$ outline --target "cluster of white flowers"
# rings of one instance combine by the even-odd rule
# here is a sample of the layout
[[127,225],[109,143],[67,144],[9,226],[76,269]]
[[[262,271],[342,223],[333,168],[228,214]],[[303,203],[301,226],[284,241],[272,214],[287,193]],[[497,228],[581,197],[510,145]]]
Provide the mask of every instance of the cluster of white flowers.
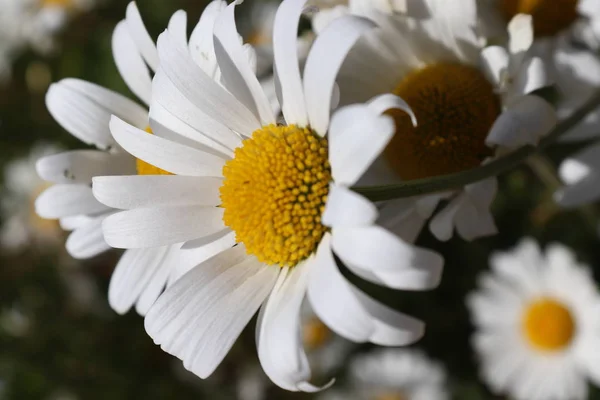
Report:
[[35,52],[48,53],[56,47],[56,36],[64,26],[70,16],[75,13],[87,10],[94,5],[95,0],[0,0],[0,49],[0,81],[10,76],[14,59],[26,48],[32,48]]
[[[256,344],[261,367],[273,383],[286,390],[316,392],[332,385],[328,371],[305,347],[307,331],[321,339],[320,329],[329,329],[345,341],[335,352],[346,353],[350,342],[399,347],[417,342],[424,333],[425,324],[374,299],[348,280],[338,264],[366,281],[397,290],[433,290],[440,282],[444,261],[438,253],[415,245],[416,237],[427,227],[438,240],[447,241],[456,233],[467,241],[497,232],[490,208],[499,187],[495,176],[445,192],[375,202],[362,195],[361,188],[457,174],[491,162],[523,146],[536,146],[559,122],[583,105],[600,85],[600,61],[593,48],[600,20],[600,0],[375,0],[325,1],[287,0],[255,12],[260,23],[244,44],[235,22],[236,1],[213,0],[188,36],[186,11],[177,11],[155,43],[147,31],[135,3],[129,4],[125,19],[115,27],[112,44],[115,62],[126,84],[143,105],[112,91],[78,79],[65,79],[50,86],[46,102],[51,115],[70,133],[97,150],[75,150],[42,158],[37,164],[38,175],[52,184],[36,201],[37,212],[71,230],[65,247],[76,258],[90,258],[112,247],[126,249],[113,274],[109,290],[110,305],[121,314],[134,307],[145,319],[146,332],[167,352],[181,359],[185,367],[203,379],[213,373],[257,310]],[[586,393],[585,375],[600,380],[600,358],[596,355],[598,294],[590,276],[563,247],[551,247],[546,258],[528,241],[512,255],[493,258],[494,275],[483,278],[481,291],[468,299],[478,330],[473,344],[481,356],[483,376],[493,390],[521,399],[581,399]],[[392,399],[446,399],[445,373],[419,353],[399,350],[360,358],[352,372],[362,387],[350,389],[357,398]],[[580,204],[600,197],[598,145],[565,162],[561,171],[567,186],[556,195],[564,205]],[[570,141],[597,137],[598,110],[565,136]],[[311,327],[301,317],[308,302],[322,325]],[[298,34],[302,16],[312,17],[312,32]],[[559,100],[551,102],[542,95],[554,89]],[[315,374],[327,379],[314,383]]]

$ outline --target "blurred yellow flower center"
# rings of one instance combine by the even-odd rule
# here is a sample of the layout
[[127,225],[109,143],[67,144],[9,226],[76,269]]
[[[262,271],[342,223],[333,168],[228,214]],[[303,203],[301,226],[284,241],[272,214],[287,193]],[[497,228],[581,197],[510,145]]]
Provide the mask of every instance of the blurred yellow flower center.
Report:
[[492,85],[479,70],[473,67],[454,63],[438,63],[408,73],[393,92],[408,103],[417,117],[418,126],[414,127],[409,116],[400,110],[391,110],[387,113],[394,117],[396,125],[396,133],[388,145],[384,153],[389,163],[401,179],[406,180],[418,179],[453,173],[473,168],[480,164],[492,152],[485,144],[485,140],[500,111],[500,103]]
[[541,298],[529,304],[523,315],[522,324],[524,333],[530,344],[540,350],[547,351],[557,351],[569,345],[575,333],[576,328],[574,319],[569,309],[561,303],[551,298]]
[[73,0],[40,0],[42,6],[46,6],[65,7],[69,7],[73,5]]
[[262,262],[273,265],[293,266],[314,253],[326,229],[321,223],[321,217],[327,198],[331,176],[328,158],[328,145],[326,139],[318,137],[310,129],[294,126],[281,126],[269,125],[254,132],[251,138],[244,141],[242,146],[236,149],[234,158],[226,163],[223,169],[224,182],[220,190],[225,224],[236,232],[236,241],[244,244],[249,254],[253,254]]
[[[152,165],[140,159],[136,159],[136,167],[138,175],[172,175],[172,173],[166,171]],[[150,127],[148,127],[144,130],[150,134],[154,134],[153,133]]]
[[312,318],[303,325],[303,342],[305,346],[308,350],[314,350],[322,347],[331,337],[332,333],[328,327],[320,320],[317,317]]
[[577,6],[578,0],[501,0],[501,5],[502,11],[508,20],[520,13],[532,15],[533,19],[534,31],[536,37],[552,36],[565,29],[571,25],[578,17]]
[[408,400],[408,397],[404,396],[404,394],[398,392],[395,392],[391,393],[385,393],[379,394],[372,399],[374,400]]

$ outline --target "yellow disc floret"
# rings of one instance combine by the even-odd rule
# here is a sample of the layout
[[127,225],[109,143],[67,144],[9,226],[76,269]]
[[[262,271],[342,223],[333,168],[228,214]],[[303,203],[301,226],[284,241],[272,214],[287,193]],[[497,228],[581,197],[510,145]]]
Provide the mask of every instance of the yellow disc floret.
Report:
[[[140,159],[136,159],[136,167],[138,175],[172,175],[170,172],[163,170],[148,163]],[[154,134],[153,133],[150,127],[148,127],[144,130],[150,134]]]
[[562,303],[551,298],[541,298],[529,304],[524,313],[522,319],[522,325],[524,333],[529,343],[538,350],[547,351],[555,351],[560,350],[570,344],[575,333],[576,325],[571,311]]
[[486,147],[485,140],[500,111],[500,103],[493,87],[479,70],[473,67],[454,63],[442,63],[431,65],[409,73],[394,90],[395,94],[403,98],[413,110],[417,118],[418,126],[414,127],[408,114],[399,110],[392,110],[387,112],[394,117],[396,125],[396,133],[385,150],[385,157],[402,180],[418,179],[458,172],[475,167],[491,154],[490,149]]
[[532,15],[533,19],[534,33],[536,37],[545,37],[552,36],[569,27],[578,17],[577,6],[578,0],[500,0],[502,11],[508,20],[520,13]]
[[269,125],[258,130],[235,151],[234,158],[226,163],[223,169],[224,182],[220,190],[225,224],[236,232],[236,241],[244,244],[249,254],[253,254],[262,262],[273,265],[293,266],[314,253],[326,229],[320,222],[328,194],[331,175],[328,159],[327,139],[317,137],[310,129],[294,126],[281,126]]
[[303,343],[306,349],[310,350],[314,350],[320,348],[328,342],[332,338],[332,333],[330,329],[320,320],[316,317],[314,317],[309,320],[303,324],[302,330],[303,336]]

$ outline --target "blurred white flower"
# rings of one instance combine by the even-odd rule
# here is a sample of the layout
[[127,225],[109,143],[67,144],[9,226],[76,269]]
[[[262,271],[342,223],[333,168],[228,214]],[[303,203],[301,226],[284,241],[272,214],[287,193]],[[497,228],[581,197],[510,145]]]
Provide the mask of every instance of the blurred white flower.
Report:
[[475,328],[473,343],[480,359],[482,377],[496,393],[504,393],[517,400],[576,400],[587,399],[587,379],[600,384],[600,356],[597,350],[600,345],[600,296],[587,266],[578,263],[570,250],[562,245],[549,245],[544,255],[533,240],[525,239],[514,250],[493,255],[490,261],[492,271],[481,276],[478,290],[468,297],[467,301]]
[[41,249],[55,247],[60,243],[63,237],[58,223],[41,218],[35,213],[34,204],[36,197],[48,187],[47,183],[38,177],[35,167],[36,160],[42,157],[58,153],[62,150],[54,145],[44,144],[38,144],[33,146],[28,156],[8,163],[4,171],[4,187],[1,193],[0,207],[4,222],[0,230],[0,244],[3,248],[15,251],[23,250],[26,246],[35,246]]
[[32,325],[32,321],[29,316],[25,314],[19,306],[15,305],[11,307],[2,309],[0,312],[0,329],[12,336],[18,337],[25,336],[29,332]]
[[366,400],[447,400],[449,396],[446,386],[446,373],[442,366],[429,360],[425,355],[416,350],[394,349],[379,349],[366,354],[359,355],[350,361],[349,373],[347,386],[324,393],[318,400]]
[[0,0],[0,52],[0,79],[10,76],[10,71],[13,60],[24,50],[29,47],[41,53],[48,53],[56,47],[56,35],[65,25],[70,16],[86,10],[92,7],[97,0]]
[[[511,18],[519,13],[530,14],[533,20],[534,40],[532,51],[544,59],[549,68],[548,72],[554,81],[557,94],[557,111],[560,119],[567,117],[587,101],[600,87],[600,58],[597,52],[600,48],[600,1],[596,0],[481,0],[479,12],[482,16],[482,27],[487,29],[489,34],[498,38],[503,36],[503,29]],[[564,135],[563,140],[582,140],[600,137],[598,126],[600,122],[600,107]],[[495,33],[489,29],[494,26]]]
[[[214,41],[216,58],[212,64],[197,65],[188,52],[175,24],[158,38],[159,68],[155,76],[152,109],[158,105],[164,112],[156,114],[154,136],[115,117],[110,128],[117,143],[136,157],[176,176],[95,177],[93,187],[96,198],[109,206],[127,210],[110,216],[102,223],[106,241],[115,247],[145,249],[185,242],[183,246],[189,272],[167,288],[145,317],[146,332],[166,351],[182,359],[186,367],[204,379],[216,369],[255,312],[262,306],[257,329],[257,347],[262,367],[274,383],[290,391],[315,391],[321,388],[310,383],[312,374],[300,337],[300,306],[306,294],[316,314],[334,331],[354,342],[371,342],[381,345],[405,345],[421,338],[424,324],[374,300],[350,284],[336,267],[333,250],[345,260],[349,268],[372,282],[400,289],[422,290],[438,286],[443,261],[438,254],[406,243],[376,224],[378,212],[372,202],[349,190],[385,146],[394,132],[393,119],[380,113],[390,107],[407,109],[401,99],[388,93],[369,102],[330,111],[337,70],[348,51],[362,34],[374,26],[366,20],[348,16],[332,23],[332,31],[322,33],[311,48],[302,77],[296,52],[299,22],[305,0],[285,0],[278,10],[274,26],[274,57],[286,124],[276,124],[276,118],[247,57],[248,48],[240,42],[234,19],[235,2],[223,10],[215,22]],[[203,263],[193,259],[210,247],[222,246],[219,254]],[[219,66],[221,73],[218,81],[212,73]]]

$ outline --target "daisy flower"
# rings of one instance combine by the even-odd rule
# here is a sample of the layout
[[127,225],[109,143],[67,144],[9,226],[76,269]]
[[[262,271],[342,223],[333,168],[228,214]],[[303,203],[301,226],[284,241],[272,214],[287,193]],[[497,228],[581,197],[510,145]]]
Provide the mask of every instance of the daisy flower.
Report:
[[300,336],[300,308],[306,293],[316,314],[335,332],[354,342],[371,342],[381,345],[403,345],[421,338],[424,324],[373,300],[348,282],[337,268],[332,250],[356,273],[369,280],[398,289],[423,289],[437,286],[443,261],[438,254],[405,243],[378,225],[378,212],[374,205],[349,189],[388,142],[394,131],[393,119],[381,113],[391,107],[410,111],[401,99],[392,95],[379,96],[368,103],[349,106],[330,114],[336,73],[344,57],[362,33],[373,27],[367,20],[350,17],[339,19],[313,43],[302,78],[296,49],[298,25],[306,0],[285,0],[279,8],[274,25],[274,56],[286,125],[276,125],[276,118],[244,53],[234,22],[235,1],[222,12],[215,25],[214,44],[223,86],[195,64],[171,27],[158,38],[160,67],[154,79],[152,113],[157,106],[156,124],[170,129],[156,130],[153,136],[114,117],[110,126],[117,143],[136,157],[176,175],[166,176],[95,177],[94,194],[104,204],[126,210],[108,217],[103,224],[105,239],[116,248],[144,248],[185,242],[184,249],[202,249],[222,239],[235,246],[194,267],[163,293],[146,316],[145,327],[150,336],[166,351],[182,359],[185,367],[204,379],[215,370],[255,312],[261,307],[256,333],[258,352],[263,369],[275,384],[290,391],[314,391],[320,388],[309,383],[311,372]]
[[0,234],[0,241],[3,248],[15,251],[21,250],[30,245],[42,248],[52,247],[58,244],[62,238],[60,227],[55,221],[49,221],[41,218],[35,213],[34,204],[36,197],[48,187],[47,183],[38,177],[35,167],[36,160],[42,157],[57,153],[61,151],[58,147],[46,144],[38,144],[33,147],[28,156],[8,163],[4,171],[4,188],[0,204],[4,222]]
[[496,393],[505,393],[518,400],[587,399],[586,377],[596,383],[600,382],[600,365],[597,352],[598,340],[600,297],[587,266],[579,264],[570,249],[557,244],[549,246],[544,255],[534,241],[525,239],[512,251],[493,255],[490,262],[493,272],[484,274],[479,281],[479,289],[468,297],[467,302],[475,327],[473,343],[480,359],[482,376]]
[[[399,15],[393,16],[372,12],[370,16],[381,27],[370,32],[352,49],[342,68],[338,81],[342,103],[362,101],[382,93],[391,92],[405,99],[416,115],[419,124],[415,127],[403,113],[390,110],[398,129],[379,161],[379,167],[388,172],[376,174],[379,185],[428,178],[474,169],[497,153],[502,153],[526,144],[534,145],[555,126],[556,118],[553,108],[533,92],[550,84],[543,61],[529,52],[533,40],[532,17],[520,14],[514,17],[508,27],[509,43],[505,46],[483,47],[484,39],[476,32],[479,19],[475,0],[448,1],[427,1],[429,13],[426,18]],[[383,212],[396,217],[388,219],[390,229],[408,232],[407,237],[416,235],[442,199],[450,201],[429,223],[430,230],[440,240],[448,240],[455,230],[465,239],[469,240],[496,232],[495,223],[489,209],[497,189],[496,178],[491,178],[450,193],[388,202]],[[361,182],[359,186],[368,186],[374,182]]]
[[[488,0],[483,2],[481,13],[485,12],[482,23],[500,28],[518,13],[528,14],[532,16],[535,37],[534,44],[535,52],[544,58],[550,68],[558,96],[557,109],[559,118],[566,118],[587,101],[600,87],[600,58],[596,53],[600,48],[600,3],[596,0]],[[564,140],[581,140],[599,136],[597,126],[600,120],[600,107],[564,136]]]
[[360,355],[351,360],[349,370],[348,387],[338,391],[330,391],[321,396],[319,400],[363,399],[384,400],[444,400],[450,398],[445,385],[445,372],[441,365],[433,362],[419,351],[399,349],[379,349],[366,354]]
[[[97,201],[93,196],[91,186],[92,177],[99,175],[154,175],[168,173],[129,155],[112,138],[109,128],[110,116],[115,115],[148,132],[158,128],[151,122],[148,109],[119,94],[94,84],[76,79],[65,79],[50,87],[46,100],[48,109],[55,119],[70,133],[88,145],[95,145],[95,150],[75,150],[43,158],[37,164],[38,173],[44,179],[55,184],[39,196],[36,205],[37,213],[45,218],[58,219],[65,229],[73,231],[69,236],[66,245],[68,251],[74,258],[90,258],[107,250],[111,247],[104,240],[101,227],[102,221],[116,210]],[[174,279],[174,270],[170,267],[175,260],[178,247],[162,246],[152,249],[126,251],[113,273],[109,289],[109,302],[118,313],[125,313],[135,304],[138,312],[143,315],[159,295],[168,281]],[[144,25],[136,5],[133,1],[127,8],[126,18],[117,25],[114,31],[112,43],[115,62],[125,82],[144,104],[149,105],[152,91],[151,71],[157,70],[158,62],[157,49]],[[206,32],[211,32],[215,17],[227,3],[217,0],[207,7],[192,35],[189,44],[189,55],[206,68],[213,68],[213,62],[210,56],[212,45],[204,40]],[[177,26],[172,30],[188,45],[186,37],[186,13],[178,10],[172,17],[169,24]],[[206,248],[206,258],[213,254]],[[211,73],[218,74],[219,70],[213,69]]]

